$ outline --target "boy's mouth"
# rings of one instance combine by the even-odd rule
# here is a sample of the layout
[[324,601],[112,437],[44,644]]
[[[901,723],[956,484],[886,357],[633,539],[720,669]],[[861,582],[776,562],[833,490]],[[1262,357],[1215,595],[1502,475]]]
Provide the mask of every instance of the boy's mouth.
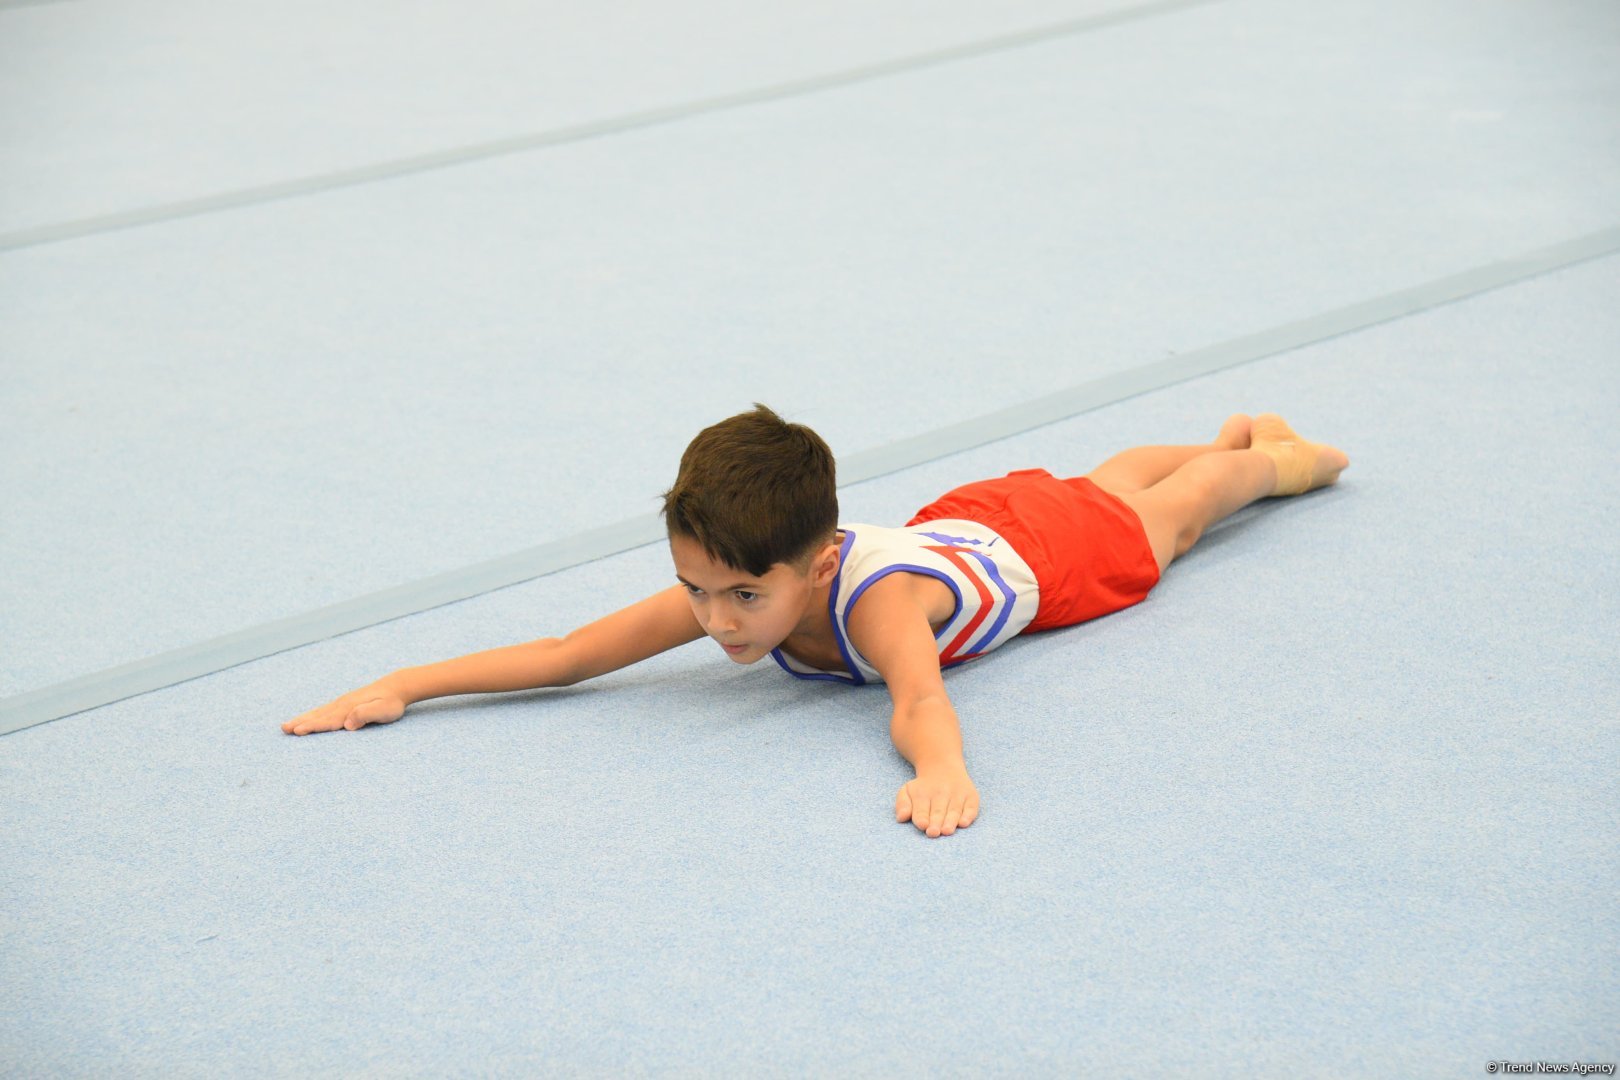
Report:
[[747,650],[747,644],[735,645],[730,645],[722,642],[722,648],[730,654],[735,655]]

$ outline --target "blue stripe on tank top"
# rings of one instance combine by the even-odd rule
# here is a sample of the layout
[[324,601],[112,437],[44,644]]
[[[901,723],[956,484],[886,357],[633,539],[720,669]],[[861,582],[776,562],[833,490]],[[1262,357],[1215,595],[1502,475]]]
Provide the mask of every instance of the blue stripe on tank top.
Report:
[[[980,539],[956,536],[938,532],[926,531],[918,534],[938,541],[962,553],[973,555],[982,563],[1006,600],[1006,604],[988,632],[977,641],[962,657],[969,658],[981,654],[986,646],[1006,624],[1017,598],[1016,592],[1009,587],[999,573],[999,568],[994,561],[976,550],[976,545],[983,543]],[[991,541],[986,547],[992,546],[997,541]],[[957,596],[960,611],[960,594]]]
[[838,612],[838,597],[842,582],[842,570],[856,537],[855,531],[845,528],[845,540],[840,549],[840,572],[834,579],[832,588],[829,595],[829,614],[836,641],[847,668],[851,673],[855,685],[863,685],[867,681],[850,655],[849,647],[842,632]]
[[969,653],[976,654],[984,652],[989,643],[994,640],[1009,619],[1017,599],[1017,594],[1005,581],[1000,574],[998,565],[989,557],[969,548],[958,549],[975,558],[984,566],[990,577],[1002,594],[1005,600],[997,617],[990,629],[969,649]]

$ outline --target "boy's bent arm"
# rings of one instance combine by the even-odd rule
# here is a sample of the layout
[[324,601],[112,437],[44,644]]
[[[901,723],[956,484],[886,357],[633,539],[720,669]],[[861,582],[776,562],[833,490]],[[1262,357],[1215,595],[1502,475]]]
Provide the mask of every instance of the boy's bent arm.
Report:
[[890,734],[896,748],[916,769],[916,779],[902,786],[896,800],[897,820],[910,820],[930,836],[948,835],[978,817],[979,795],[966,770],[958,718],[944,688],[933,629],[924,606],[904,572],[894,572],[868,588],[849,615],[849,631],[855,647],[879,670],[890,690],[894,706]]
[[572,684],[628,666],[704,636],[681,586],[672,587],[576,630],[561,639],[549,638],[469,655],[421,667],[405,669],[393,675],[408,703],[458,694],[502,692]]

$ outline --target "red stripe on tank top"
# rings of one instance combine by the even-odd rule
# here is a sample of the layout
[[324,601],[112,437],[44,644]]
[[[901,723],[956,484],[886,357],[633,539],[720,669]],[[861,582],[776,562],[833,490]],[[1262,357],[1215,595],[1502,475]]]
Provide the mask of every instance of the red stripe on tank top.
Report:
[[986,585],[954,548],[943,546],[928,546],[926,550],[937,552],[958,568],[973,584],[979,596],[979,606],[971,620],[940,654],[941,666],[959,659],[956,655],[957,650],[964,646],[989,614],[992,604],[992,596]]

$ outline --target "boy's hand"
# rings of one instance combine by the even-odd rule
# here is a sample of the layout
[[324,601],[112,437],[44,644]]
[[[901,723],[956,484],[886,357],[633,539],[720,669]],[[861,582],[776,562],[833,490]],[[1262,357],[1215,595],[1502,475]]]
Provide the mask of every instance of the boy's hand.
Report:
[[347,694],[284,723],[281,728],[285,733],[298,735],[342,729],[355,730],[372,723],[391,723],[402,716],[406,708],[406,701],[384,678],[366,687]]
[[919,769],[916,777],[900,788],[896,803],[897,822],[909,820],[930,837],[952,834],[958,827],[968,827],[976,818],[979,811],[979,795],[965,768],[960,765]]

